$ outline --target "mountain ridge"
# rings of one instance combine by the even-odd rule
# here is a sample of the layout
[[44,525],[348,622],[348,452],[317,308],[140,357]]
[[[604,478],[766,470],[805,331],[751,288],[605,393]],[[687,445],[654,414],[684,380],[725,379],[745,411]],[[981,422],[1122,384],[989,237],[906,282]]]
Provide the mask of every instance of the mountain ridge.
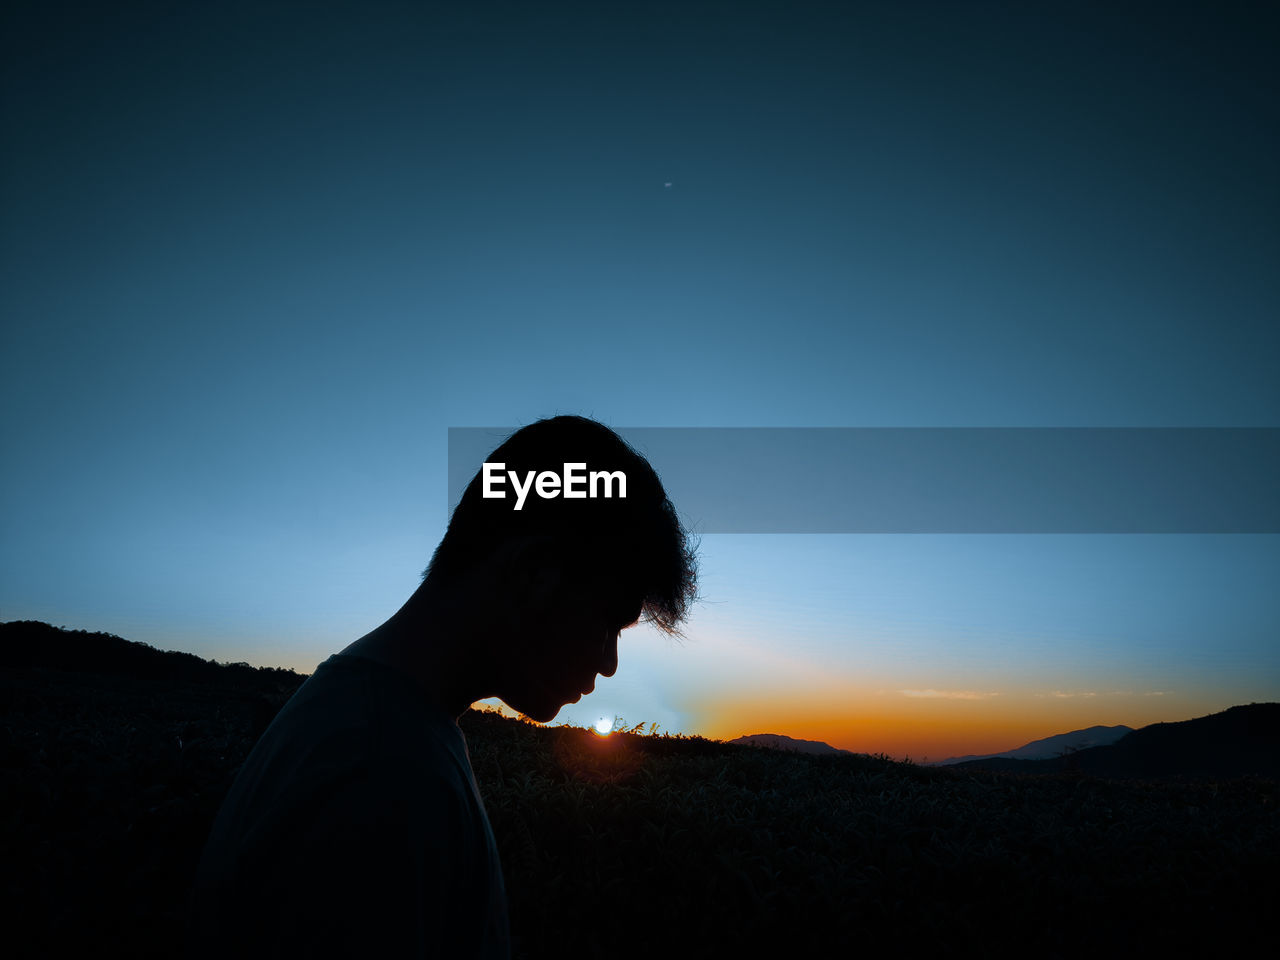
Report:
[[[958,770],[987,770],[1037,774],[1071,772],[1114,778],[1206,777],[1225,778],[1252,776],[1280,779],[1280,702],[1254,702],[1189,720],[1159,723],[1133,730],[1123,727],[1093,727],[1035,741],[1009,752],[975,758],[952,758],[932,765]],[[52,670],[113,677],[112,683],[148,681],[234,687],[235,696],[248,699],[253,704],[254,728],[260,731],[306,676],[283,668],[255,668],[245,663],[220,663],[179,651],[165,651],[107,633],[69,630],[40,621],[0,622],[0,670]],[[814,755],[857,755],[821,741],[802,740],[779,734],[752,734],[726,742]],[[1111,743],[1083,746],[1089,738],[1117,736]],[[1053,750],[1052,756],[1027,756]]]
[[732,744],[737,744],[762,748],[783,750],[818,755],[853,755],[852,751],[834,747],[822,741],[818,741],[799,739],[779,734],[764,733],[741,736],[725,742]]
[[1111,778],[1160,778],[1164,777],[1225,778],[1252,776],[1280,779],[1280,702],[1253,703],[1188,720],[1152,724],[1130,732],[1112,744],[1085,748],[1054,758],[1037,759],[991,758],[948,764],[952,770],[984,770],[1036,774],[1071,772]]
[[1106,726],[1097,725],[1036,740],[1014,749],[983,755],[968,755],[949,758],[926,765],[943,766],[988,759],[1005,758],[1020,760],[1049,759],[1090,747],[1108,745],[1115,742],[1132,733],[1134,729],[1125,725]]

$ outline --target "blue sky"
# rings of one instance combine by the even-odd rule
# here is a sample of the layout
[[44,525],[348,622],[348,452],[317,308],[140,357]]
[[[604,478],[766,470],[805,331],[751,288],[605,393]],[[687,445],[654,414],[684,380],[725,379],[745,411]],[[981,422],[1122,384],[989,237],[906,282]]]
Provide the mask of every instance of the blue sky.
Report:
[[[1280,426],[1276,15],[1251,5],[790,4],[137,4],[126,10],[52,3],[13,6],[4,25],[0,408],[0,616],[102,630],[203,656],[310,668],[393,613],[413,589],[445,525],[447,429],[578,412],[620,426]],[[579,708],[716,735],[825,730],[794,704],[821,703],[833,742],[859,749],[978,752],[1084,725],[1183,718],[1280,693],[1276,537],[705,537],[705,596],[682,647],[632,630],[619,672]],[[892,739],[891,726],[960,732]]]

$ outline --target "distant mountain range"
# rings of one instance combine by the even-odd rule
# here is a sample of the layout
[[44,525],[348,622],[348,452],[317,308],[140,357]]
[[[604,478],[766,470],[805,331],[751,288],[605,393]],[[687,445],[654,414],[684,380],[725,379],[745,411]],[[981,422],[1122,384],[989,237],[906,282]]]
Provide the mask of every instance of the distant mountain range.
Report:
[[1132,732],[1133,728],[1122,725],[1112,726],[1095,726],[1030,742],[1019,748],[999,753],[984,755],[970,755],[945,759],[928,765],[939,766],[999,758],[1022,760],[1038,760],[1056,758],[1082,749],[1110,745]]
[[1222,712],[1190,720],[1155,724],[1131,731],[1110,744],[1081,748],[1060,756],[1040,759],[1022,759],[1006,756],[957,761],[948,765],[955,769],[977,769],[1034,774],[1073,771],[1103,777],[1121,778],[1194,777],[1226,778],[1253,776],[1280,779],[1280,702],[1234,706]]
[[[1001,754],[953,758],[937,763],[956,769],[980,769],[1035,774],[1071,771],[1112,778],[1173,776],[1227,778],[1253,776],[1280,779],[1280,703],[1252,703],[1191,720],[1155,724],[1135,730],[1122,726],[1097,726],[1039,740]],[[231,685],[238,695],[260,699],[265,722],[306,677],[293,671],[207,661],[188,653],[163,651],[109,634],[66,630],[38,621],[0,622],[0,669],[32,669],[223,686]],[[851,754],[826,743],[773,734],[759,734],[735,738],[730,743],[820,755]]]
[[836,748],[824,742],[798,739],[776,734],[756,734],[739,737],[726,742],[733,744],[738,744],[819,755],[851,754],[851,751]]
[[[1222,779],[1250,776],[1280,779],[1280,703],[1256,703],[1232,707],[1223,712],[1191,720],[1155,724],[1135,730],[1126,726],[1096,726],[1038,740],[1000,754],[950,758],[929,766],[1036,774],[1071,771],[1112,778],[1204,777]],[[758,734],[736,738],[731,743],[819,755],[851,754],[821,741],[801,740],[778,734]]]

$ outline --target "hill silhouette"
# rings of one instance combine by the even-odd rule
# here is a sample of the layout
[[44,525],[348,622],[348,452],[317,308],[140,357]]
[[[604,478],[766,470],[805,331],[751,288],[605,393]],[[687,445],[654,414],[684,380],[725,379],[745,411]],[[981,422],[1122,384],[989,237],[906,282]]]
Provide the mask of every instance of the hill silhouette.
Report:
[[1022,759],[1044,759],[1053,758],[1082,749],[1111,744],[1132,732],[1132,728],[1124,725],[1110,726],[1099,725],[1037,740],[1011,750],[982,755],[969,755],[948,758],[931,764],[937,767],[973,761],[999,758]]
[[[1084,733],[1128,730],[1098,727],[1036,742],[1005,754],[943,763],[949,767],[1018,773],[1047,774],[1069,771],[1118,778],[1259,776],[1280,779],[1280,702],[1235,706],[1216,714],[1185,721],[1154,724],[1128,733],[1109,745],[1062,751],[1062,755],[1029,760],[1016,755]],[[187,652],[165,651],[108,633],[60,628],[41,621],[0,622],[0,668],[31,669],[218,687],[251,707],[251,729],[259,734],[307,676],[291,670],[206,660]],[[801,740],[777,734],[755,734],[726,742],[820,755],[848,753],[822,742]]]
[[851,751],[836,748],[824,742],[792,738],[788,736],[776,734],[753,734],[726,741],[728,743],[820,755],[829,755],[850,754]]
[[164,687],[167,696],[217,700],[236,710],[244,719],[253,738],[257,739],[307,676],[285,668],[255,667],[243,662],[221,663],[178,651],[164,651],[108,633],[65,629],[40,621],[13,621],[0,624],[0,670],[30,673],[46,673],[57,680],[51,686],[103,691],[111,690],[123,697],[155,696],[156,685]]
[[1040,774],[1070,771],[1111,778],[1148,778],[1171,777],[1223,778],[1250,776],[1280,778],[1280,703],[1256,703],[1234,706],[1222,712],[1185,721],[1160,723],[1137,729],[1112,744],[1078,750],[1053,758],[1034,760],[995,757],[951,764],[949,768]]
[[0,667],[53,670],[180,682],[232,684],[273,690],[281,683],[298,685],[306,676],[284,668],[254,667],[246,663],[222,663],[206,660],[187,652],[165,651],[108,633],[60,628],[41,621],[13,621],[0,624]]

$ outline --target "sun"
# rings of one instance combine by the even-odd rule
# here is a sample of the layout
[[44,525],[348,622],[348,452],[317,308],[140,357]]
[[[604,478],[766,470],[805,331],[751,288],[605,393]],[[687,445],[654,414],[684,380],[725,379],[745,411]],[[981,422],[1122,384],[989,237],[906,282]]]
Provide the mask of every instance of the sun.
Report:
[[614,719],[601,717],[594,725],[594,731],[601,736],[606,736],[610,734],[614,725]]

